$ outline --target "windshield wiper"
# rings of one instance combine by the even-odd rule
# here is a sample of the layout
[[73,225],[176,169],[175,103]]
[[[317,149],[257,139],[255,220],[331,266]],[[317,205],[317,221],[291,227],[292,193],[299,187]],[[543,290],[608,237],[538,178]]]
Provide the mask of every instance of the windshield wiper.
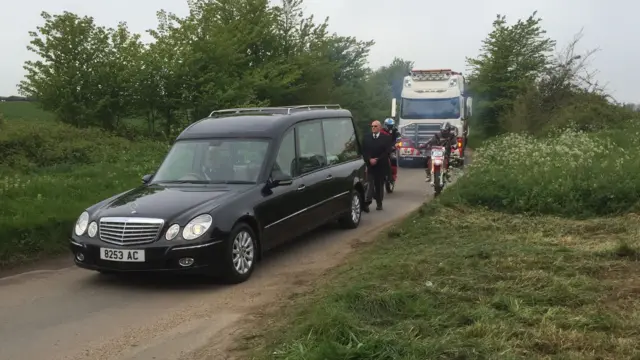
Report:
[[256,182],[248,181],[242,181],[230,180],[226,181],[208,180],[168,180],[164,181],[155,181],[155,183],[174,184],[206,184],[204,185],[213,184],[253,184]]
[[232,180],[229,180],[225,181],[210,181],[207,183],[212,184],[253,184],[256,182],[250,181]]
[[205,180],[168,180],[164,181],[160,180],[162,181],[155,181],[155,183],[159,183],[176,184],[209,184],[212,182]]

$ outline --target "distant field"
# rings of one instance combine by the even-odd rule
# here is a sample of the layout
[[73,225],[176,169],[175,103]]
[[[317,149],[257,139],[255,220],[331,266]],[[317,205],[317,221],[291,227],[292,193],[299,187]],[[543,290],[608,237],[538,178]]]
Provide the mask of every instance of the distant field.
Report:
[[39,109],[36,104],[24,102],[2,102],[0,106],[0,112],[5,121],[0,127],[0,219],[0,268],[7,267],[66,251],[68,236],[77,217],[87,207],[98,201],[136,186],[140,183],[141,176],[155,169],[167,151],[167,143],[146,140],[131,141],[94,128],[79,129],[54,121],[52,115]]
[[30,120],[53,120],[54,118],[52,113],[44,111],[37,106],[37,104],[30,102],[0,102],[0,113],[3,114],[6,119],[19,120],[17,119]]

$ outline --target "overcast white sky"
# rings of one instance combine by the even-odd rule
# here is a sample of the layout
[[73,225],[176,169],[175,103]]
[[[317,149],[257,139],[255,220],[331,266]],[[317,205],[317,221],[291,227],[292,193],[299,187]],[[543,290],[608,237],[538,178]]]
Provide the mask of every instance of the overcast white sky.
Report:
[[[306,0],[306,11],[320,19],[330,16],[330,29],[342,35],[352,35],[364,40],[373,38],[376,42],[369,59],[371,67],[376,67],[387,64],[396,56],[415,61],[417,67],[465,69],[465,56],[475,56],[497,13],[505,14],[510,21],[524,18],[537,9],[549,34],[561,45],[565,44],[584,26],[583,49],[600,48],[592,63],[599,72],[599,80],[607,85],[609,91],[618,101],[640,102],[640,73],[637,67],[640,63],[639,28],[637,24],[640,3],[620,0],[511,0],[453,0]],[[68,11],[92,16],[102,25],[115,26],[118,21],[126,21],[133,31],[141,32],[156,26],[155,10],[163,9],[182,15],[188,14],[186,0],[32,0],[25,2],[10,0],[0,0],[0,95],[17,94],[16,84],[23,78],[22,63],[32,55],[25,49],[29,40],[28,33],[41,23],[40,12],[44,10],[53,13]]]

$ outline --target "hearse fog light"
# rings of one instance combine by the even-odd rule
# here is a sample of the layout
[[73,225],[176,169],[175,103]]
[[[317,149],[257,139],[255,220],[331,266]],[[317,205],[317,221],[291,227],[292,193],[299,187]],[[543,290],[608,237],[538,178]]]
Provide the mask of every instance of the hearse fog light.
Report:
[[80,236],[84,234],[89,224],[89,216],[88,212],[84,211],[79,217],[75,225],[75,235]]
[[181,267],[187,267],[192,266],[195,262],[196,261],[192,258],[188,257],[184,258],[180,258],[178,262]]
[[180,226],[177,224],[172,224],[168,229],[165,235],[166,240],[172,241],[178,234],[180,230]]
[[192,240],[196,239],[201,236],[209,229],[211,225],[213,220],[211,216],[207,214],[203,214],[196,217],[189,222],[185,227],[183,231],[182,235],[185,240]]
[[96,222],[94,221],[93,223],[92,221],[88,228],[88,236],[92,238],[96,235],[98,230],[98,226]]

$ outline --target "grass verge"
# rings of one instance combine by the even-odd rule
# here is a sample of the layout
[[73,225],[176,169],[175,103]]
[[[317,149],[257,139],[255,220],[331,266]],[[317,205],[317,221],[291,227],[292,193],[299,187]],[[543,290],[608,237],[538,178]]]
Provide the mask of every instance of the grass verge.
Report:
[[254,334],[253,346],[258,349],[252,355],[258,359],[421,359],[621,359],[638,358],[637,344],[640,340],[640,282],[635,275],[640,268],[638,251],[640,224],[636,215],[588,220],[570,220],[548,216],[530,217],[462,207],[452,208],[430,203],[365,250],[360,257],[336,270],[329,284],[307,295],[282,311],[276,324],[270,324],[268,333]]

